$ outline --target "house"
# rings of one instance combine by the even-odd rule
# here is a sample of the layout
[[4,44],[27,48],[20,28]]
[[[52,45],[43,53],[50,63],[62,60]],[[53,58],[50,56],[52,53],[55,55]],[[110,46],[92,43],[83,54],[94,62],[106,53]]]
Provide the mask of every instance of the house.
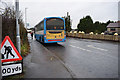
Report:
[[109,23],[107,27],[107,30],[108,34],[112,34],[116,33],[120,34],[120,23],[118,22],[116,23]]

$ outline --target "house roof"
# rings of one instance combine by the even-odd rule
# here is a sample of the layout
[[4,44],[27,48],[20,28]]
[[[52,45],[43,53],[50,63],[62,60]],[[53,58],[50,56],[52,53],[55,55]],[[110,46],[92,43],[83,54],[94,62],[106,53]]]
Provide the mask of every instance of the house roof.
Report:
[[109,27],[118,28],[119,27],[120,29],[120,23],[110,23],[109,25],[108,23],[107,29]]

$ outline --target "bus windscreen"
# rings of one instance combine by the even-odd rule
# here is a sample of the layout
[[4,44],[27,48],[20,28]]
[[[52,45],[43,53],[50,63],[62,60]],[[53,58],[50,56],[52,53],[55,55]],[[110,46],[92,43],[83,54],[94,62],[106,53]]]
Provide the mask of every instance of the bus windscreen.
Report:
[[47,19],[46,24],[46,29],[49,30],[64,30],[64,21],[62,19],[56,18],[49,18],[51,19]]

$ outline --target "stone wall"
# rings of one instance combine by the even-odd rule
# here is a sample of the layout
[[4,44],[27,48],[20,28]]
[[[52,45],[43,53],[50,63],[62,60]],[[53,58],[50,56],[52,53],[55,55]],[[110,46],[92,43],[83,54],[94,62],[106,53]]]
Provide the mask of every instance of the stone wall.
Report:
[[90,34],[76,33],[67,33],[67,36],[70,37],[74,37],[86,39],[92,39],[101,40],[105,40],[116,41],[120,41],[120,36],[116,35],[118,36],[114,35],[109,35],[99,34],[95,35],[97,34]]

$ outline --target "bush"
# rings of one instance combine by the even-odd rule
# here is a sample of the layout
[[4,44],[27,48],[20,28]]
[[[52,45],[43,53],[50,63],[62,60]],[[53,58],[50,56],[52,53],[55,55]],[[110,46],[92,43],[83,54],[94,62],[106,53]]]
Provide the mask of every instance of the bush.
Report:
[[[3,13],[2,14],[2,40],[6,37],[4,36],[9,36],[16,47],[16,20],[15,11],[14,7],[6,7]],[[24,55],[28,54],[30,47],[29,48],[29,43],[27,37],[27,31],[24,26],[24,24],[22,19],[22,15],[20,12],[19,23],[20,27],[20,31],[21,45],[21,52],[22,56],[26,56]]]

